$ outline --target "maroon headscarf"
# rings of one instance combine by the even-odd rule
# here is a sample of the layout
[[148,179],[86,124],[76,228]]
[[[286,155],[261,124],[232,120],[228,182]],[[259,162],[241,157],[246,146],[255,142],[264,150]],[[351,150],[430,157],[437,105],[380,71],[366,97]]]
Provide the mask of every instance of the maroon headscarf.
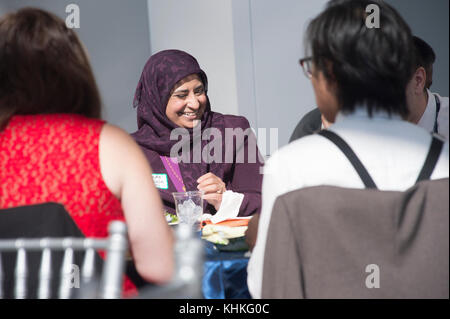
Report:
[[[179,50],[165,50],[152,55],[146,64],[144,68],[135,93],[133,104],[137,109],[137,117],[138,131],[132,134],[137,143],[142,147],[147,148],[156,152],[160,155],[169,156],[171,147],[178,141],[170,139],[171,130],[179,127],[167,118],[166,113],[166,107],[172,90],[175,84],[187,76],[193,74],[198,74],[203,83],[206,95],[207,91],[207,77],[204,71],[200,67],[196,59],[187,53]],[[207,97],[207,104],[201,120],[201,125],[202,131],[207,128],[211,127],[212,115],[209,99]],[[190,141],[193,141],[193,129],[188,129],[190,136]]]

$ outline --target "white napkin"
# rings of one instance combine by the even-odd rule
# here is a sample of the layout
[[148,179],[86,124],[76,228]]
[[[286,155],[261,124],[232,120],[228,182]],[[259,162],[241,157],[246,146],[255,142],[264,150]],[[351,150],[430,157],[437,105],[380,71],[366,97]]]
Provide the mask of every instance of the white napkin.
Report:
[[204,214],[202,220],[210,219],[212,223],[218,223],[227,219],[231,219],[237,217],[244,197],[244,194],[239,193],[231,191],[232,190],[228,190],[223,193],[221,205],[219,209],[213,217],[209,214]]

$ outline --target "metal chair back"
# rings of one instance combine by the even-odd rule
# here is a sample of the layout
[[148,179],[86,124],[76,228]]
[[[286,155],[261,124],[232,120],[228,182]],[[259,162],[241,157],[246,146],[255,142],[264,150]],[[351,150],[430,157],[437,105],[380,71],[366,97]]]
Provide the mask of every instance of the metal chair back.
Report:
[[[42,299],[47,299],[51,297],[51,279],[57,275],[52,268],[52,253],[59,251],[64,251],[64,255],[61,268],[59,272],[60,281],[57,297],[63,299],[88,297],[93,298],[103,298],[112,299],[121,297],[126,253],[128,249],[127,229],[125,223],[118,221],[112,221],[108,228],[109,236],[103,239],[95,238],[75,238],[71,237],[57,238],[37,238],[31,239],[21,238],[0,240],[0,298],[3,298],[3,285],[5,274],[2,268],[2,252],[17,252],[14,276],[14,299],[26,299],[29,294],[27,290],[27,281],[30,276],[30,270],[27,263],[27,257],[30,252],[41,251],[41,258],[38,277],[38,287],[37,298]],[[106,257],[103,264],[99,285],[96,284],[95,267],[95,260],[96,250],[106,251]],[[76,251],[84,251],[84,258],[81,269],[74,262],[74,255]],[[80,288],[79,293],[75,293],[76,288]]]
[[176,269],[173,278],[168,284],[161,286],[154,286],[140,290],[138,299],[199,299],[203,298],[202,288],[203,266],[205,258],[205,249],[199,233],[194,231],[192,227],[188,225],[180,224],[174,227],[176,239],[174,255],[175,254]]

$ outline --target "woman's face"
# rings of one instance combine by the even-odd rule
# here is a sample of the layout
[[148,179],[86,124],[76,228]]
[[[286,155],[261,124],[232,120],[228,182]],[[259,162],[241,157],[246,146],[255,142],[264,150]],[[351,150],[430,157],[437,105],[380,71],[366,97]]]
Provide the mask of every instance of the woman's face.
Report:
[[192,74],[182,79],[174,86],[167,104],[166,111],[166,116],[175,124],[180,127],[187,128],[192,128],[197,125],[203,114],[207,104],[207,99],[204,87],[202,82],[197,74]]

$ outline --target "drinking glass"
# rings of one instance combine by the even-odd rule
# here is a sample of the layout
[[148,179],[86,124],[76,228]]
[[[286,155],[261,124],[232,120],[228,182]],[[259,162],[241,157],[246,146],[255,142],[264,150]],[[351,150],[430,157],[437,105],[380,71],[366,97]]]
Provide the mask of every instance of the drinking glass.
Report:
[[200,223],[203,212],[203,191],[190,191],[186,192],[176,192],[172,193],[175,200],[176,213],[178,217],[180,224],[187,224],[193,227],[197,230],[200,228]]

